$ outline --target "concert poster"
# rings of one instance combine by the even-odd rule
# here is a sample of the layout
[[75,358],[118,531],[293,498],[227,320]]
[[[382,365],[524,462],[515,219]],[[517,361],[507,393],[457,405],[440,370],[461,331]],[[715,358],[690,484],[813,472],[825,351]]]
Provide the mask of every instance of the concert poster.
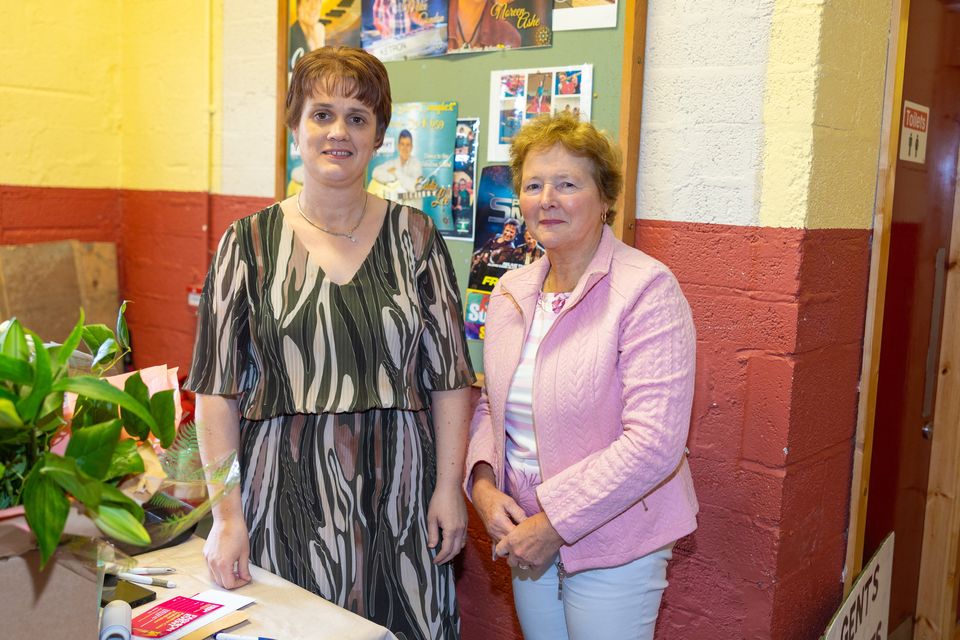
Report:
[[473,251],[466,294],[465,317],[465,331],[469,339],[483,340],[486,309],[490,293],[500,278],[509,270],[522,267],[540,258],[544,253],[543,249],[525,228],[517,199],[513,191],[510,168],[504,165],[493,165],[483,167],[476,195],[477,210]]
[[[287,57],[287,86],[289,84],[293,69],[297,61],[312,50],[325,46],[336,45],[360,47],[360,8],[358,2],[346,7],[339,7],[337,3],[326,0],[289,0],[287,11],[288,20]],[[286,183],[285,191],[288,196],[297,193],[302,189],[303,179],[302,159],[294,144],[292,131],[286,130]]]
[[452,196],[452,209],[455,229],[450,238],[472,241],[476,206],[475,198],[477,157],[479,138],[479,118],[460,118],[457,122],[454,156],[454,166]]
[[492,0],[449,0],[448,15],[448,53],[472,53],[480,51],[551,46],[553,39],[553,0],[514,0],[507,2]]
[[452,192],[454,168],[454,154],[458,109],[456,102],[412,102],[393,104],[391,121],[385,132],[384,143],[370,162],[367,188],[372,194],[419,209],[431,217],[442,235],[457,237],[452,208]]
[[363,48],[384,62],[444,55],[447,51],[447,20],[448,0],[362,0],[362,23],[361,40]]

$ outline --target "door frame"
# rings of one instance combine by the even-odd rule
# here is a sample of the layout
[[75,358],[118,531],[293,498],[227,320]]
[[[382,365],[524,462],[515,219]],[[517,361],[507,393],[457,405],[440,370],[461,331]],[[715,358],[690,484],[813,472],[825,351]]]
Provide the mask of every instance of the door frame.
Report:
[[[883,118],[873,225],[870,274],[861,371],[862,391],[859,401],[850,496],[851,500],[844,579],[844,596],[848,595],[853,581],[861,571],[865,529],[885,296],[896,170],[899,146],[900,120],[910,0],[892,0],[890,33],[896,35],[889,43],[884,95]],[[960,543],[960,324],[946,321],[943,325],[937,386],[937,405],[931,451],[914,634],[914,640],[960,639],[960,630],[956,624],[960,562],[958,547]],[[955,197],[946,282],[944,318],[960,318],[960,184],[959,180]],[[954,10],[957,3],[943,2],[946,8]]]

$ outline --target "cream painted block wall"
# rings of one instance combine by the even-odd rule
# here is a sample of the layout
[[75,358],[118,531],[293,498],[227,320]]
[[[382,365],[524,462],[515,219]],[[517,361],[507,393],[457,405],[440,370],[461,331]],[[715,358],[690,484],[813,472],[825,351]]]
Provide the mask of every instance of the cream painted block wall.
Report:
[[259,0],[229,0],[223,7],[222,90],[222,147],[220,184],[213,187],[222,194],[270,197],[274,195],[277,50],[277,3]]
[[0,183],[17,185],[114,188],[120,186],[121,172],[121,41],[120,0],[98,0],[94,2],[66,2],[57,4],[11,1],[4,3],[0,25]]
[[862,0],[854,2],[795,0],[777,0],[771,35],[769,67],[764,108],[766,128],[760,220],[762,226],[817,228],[869,228],[872,224],[880,139],[882,102],[891,5],[889,0]]
[[641,138],[638,178],[637,218],[742,225],[757,224],[764,127],[762,115],[768,44],[774,0],[668,0],[649,2]]
[[166,0],[160,1],[122,3],[123,44],[122,49],[123,90],[122,101],[122,149],[123,167],[121,186],[125,188],[188,191],[208,191],[212,180],[211,166],[214,161],[211,139],[215,106],[211,104],[215,57],[213,20],[217,12],[213,0]]
[[880,138],[882,101],[891,0],[717,0],[705,3],[694,0],[671,0],[649,3],[638,189],[637,218],[742,225],[813,228],[868,228],[872,223]]

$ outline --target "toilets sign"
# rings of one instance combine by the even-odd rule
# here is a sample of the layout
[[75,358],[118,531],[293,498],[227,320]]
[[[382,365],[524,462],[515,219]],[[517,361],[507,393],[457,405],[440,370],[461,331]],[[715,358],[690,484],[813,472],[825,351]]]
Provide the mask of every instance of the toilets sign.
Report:
[[900,159],[921,164],[925,163],[925,159],[929,118],[929,108],[909,101],[904,101],[902,128],[900,138]]

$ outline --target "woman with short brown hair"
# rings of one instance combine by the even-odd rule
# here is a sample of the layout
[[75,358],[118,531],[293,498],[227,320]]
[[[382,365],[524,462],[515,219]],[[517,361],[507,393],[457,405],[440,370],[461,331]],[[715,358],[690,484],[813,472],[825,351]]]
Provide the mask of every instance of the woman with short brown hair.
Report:
[[459,294],[445,243],[425,213],[368,194],[364,188],[367,165],[383,139],[392,108],[387,70],[375,57],[361,50],[335,47],[315,50],[296,63],[285,113],[303,160],[304,180],[302,192],[232,224],[223,237],[208,274],[200,306],[193,364],[187,387],[197,393],[197,418],[202,457],[207,463],[237,450],[241,469],[241,488],[214,508],[214,524],[203,550],[214,582],[232,589],[249,582],[248,560],[390,629],[400,639],[459,638],[451,560],[465,544],[466,513],[460,489],[472,371],[467,354]]

